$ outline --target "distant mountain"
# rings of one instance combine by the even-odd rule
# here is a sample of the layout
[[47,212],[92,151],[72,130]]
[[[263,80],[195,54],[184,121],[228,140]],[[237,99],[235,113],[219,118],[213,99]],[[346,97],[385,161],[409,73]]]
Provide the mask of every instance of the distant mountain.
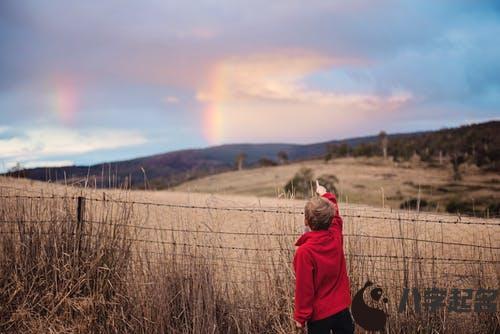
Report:
[[[167,188],[192,179],[229,170],[236,168],[236,157],[243,152],[246,157],[243,164],[245,168],[257,166],[262,158],[273,160],[278,160],[277,156],[280,151],[286,152],[289,161],[297,161],[323,157],[329,147],[345,143],[352,148],[362,145],[376,144],[379,139],[377,135],[303,145],[293,144],[231,144],[199,149],[182,150],[124,161],[110,162],[89,166],[72,166],[52,168],[39,168],[27,169],[8,173],[8,175],[27,178],[36,180],[82,184],[87,182],[89,186],[106,187],[117,187],[130,186],[134,188]],[[427,138],[434,132],[415,132],[417,133],[393,134],[388,136],[390,141],[418,142],[418,138]],[[449,132],[456,136],[457,129],[439,130],[439,133]],[[497,128],[500,122],[488,122],[492,123]],[[482,125],[471,125],[470,127],[477,127]]]
[[236,165],[236,157],[243,152],[246,156],[244,163],[245,168],[256,166],[261,158],[276,160],[278,152],[283,151],[287,153],[289,161],[305,160],[320,157],[325,154],[326,145],[344,142],[351,146],[377,141],[377,136],[363,137],[305,145],[289,144],[231,144],[205,148],[181,150],[123,161],[108,162],[89,166],[74,166],[26,169],[10,173],[11,176],[18,176],[36,180],[75,183],[82,183],[89,182],[90,186],[105,187],[121,186],[128,184],[135,188],[144,188],[146,180],[147,186],[159,189],[170,187],[191,179],[234,169]]

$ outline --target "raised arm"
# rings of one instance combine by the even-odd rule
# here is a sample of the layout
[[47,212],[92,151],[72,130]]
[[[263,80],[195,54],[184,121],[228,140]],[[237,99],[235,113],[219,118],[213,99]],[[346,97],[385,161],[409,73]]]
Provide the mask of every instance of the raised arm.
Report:
[[334,217],[331,224],[329,229],[338,231],[338,232],[342,233],[343,223],[342,219],[340,216],[336,197],[334,194],[327,192],[326,193],[322,195],[322,197],[327,199],[331,202],[334,209]]
[[343,222],[341,217],[340,217],[337,200],[335,194],[328,192],[325,187],[320,185],[317,179],[316,181],[316,193],[322,197],[327,199],[331,202],[334,209],[334,217],[331,224],[330,229],[342,233]]

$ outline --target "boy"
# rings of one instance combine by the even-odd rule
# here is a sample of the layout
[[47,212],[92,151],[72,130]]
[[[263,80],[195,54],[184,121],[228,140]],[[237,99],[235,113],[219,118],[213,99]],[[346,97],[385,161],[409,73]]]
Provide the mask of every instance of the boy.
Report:
[[339,212],[335,195],[327,192],[325,188],[316,181],[316,191],[320,197],[315,197],[308,201],[305,207],[305,225],[310,231],[303,234],[296,242],[297,248],[294,259],[294,268],[296,277],[295,306],[294,317],[297,327],[304,331],[307,324],[308,334],[330,334],[333,329],[334,334],[354,333],[354,324],[349,309],[351,300],[349,282],[343,248],[342,221]]

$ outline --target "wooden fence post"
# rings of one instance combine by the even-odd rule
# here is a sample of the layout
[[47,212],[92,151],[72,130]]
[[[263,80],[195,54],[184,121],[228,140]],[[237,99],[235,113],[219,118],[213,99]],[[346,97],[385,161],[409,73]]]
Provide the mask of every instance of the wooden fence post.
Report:
[[77,252],[79,253],[81,245],[82,234],[84,221],[85,207],[85,197],[79,196],[77,199],[77,227],[76,225],[77,231],[76,229],[77,237]]

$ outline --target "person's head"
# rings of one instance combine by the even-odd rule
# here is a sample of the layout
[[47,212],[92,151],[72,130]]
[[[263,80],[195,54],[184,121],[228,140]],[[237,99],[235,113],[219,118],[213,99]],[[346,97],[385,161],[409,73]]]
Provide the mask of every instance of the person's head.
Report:
[[305,218],[305,224],[312,230],[326,230],[328,229],[335,214],[331,203],[326,199],[322,197],[313,197],[306,203],[304,212]]

